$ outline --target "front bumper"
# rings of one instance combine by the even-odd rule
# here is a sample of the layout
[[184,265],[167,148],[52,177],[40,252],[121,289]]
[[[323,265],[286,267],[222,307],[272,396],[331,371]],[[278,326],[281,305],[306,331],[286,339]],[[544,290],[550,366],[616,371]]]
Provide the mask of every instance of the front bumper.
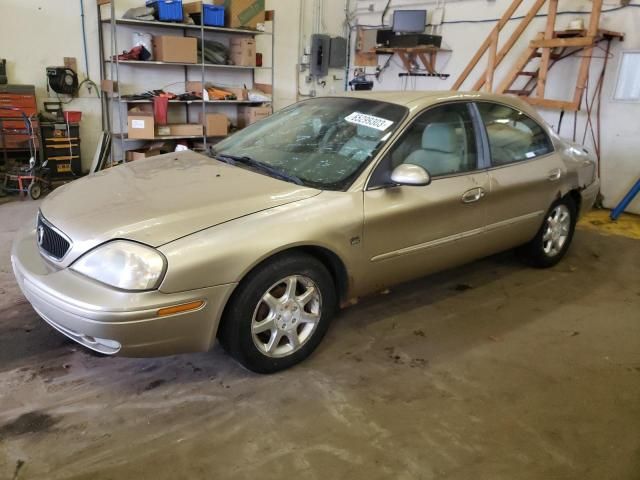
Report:
[[[14,274],[22,291],[37,313],[52,326],[70,338],[87,347],[102,353],[136,357],[158,356],[197,351],[206,351],[212,346],[223,309],[236,284],[229,284],[170,294],[157,291],[133,293],[117,290],[91,280],[67,268],[57,269],[40,255],[37,245],[35,228],[28,228],[20,231],[14,242],[11,257]],[[159,309],[201,300],[206,303],[199,309],[163,317],[156,316]]]

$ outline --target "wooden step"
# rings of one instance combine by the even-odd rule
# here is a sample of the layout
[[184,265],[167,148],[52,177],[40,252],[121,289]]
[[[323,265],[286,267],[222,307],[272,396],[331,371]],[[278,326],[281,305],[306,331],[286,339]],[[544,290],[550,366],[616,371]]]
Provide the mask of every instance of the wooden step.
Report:
[[[561,55],[552,53],[550,55],[550,59],[552,59],[557,60],[561,58]],[[542,57],[542,52],[535,52],[532,57]]]

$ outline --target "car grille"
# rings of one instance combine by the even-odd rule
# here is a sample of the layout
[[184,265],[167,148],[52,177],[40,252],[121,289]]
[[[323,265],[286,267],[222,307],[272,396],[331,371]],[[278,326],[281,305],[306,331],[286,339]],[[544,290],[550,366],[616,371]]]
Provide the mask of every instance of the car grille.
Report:
[[45,221],[41,215],[38,216],[37,233],[37,238],[40,249],[48,256],[58,260],[62,259],[68,251],[70,247],[70,241]]

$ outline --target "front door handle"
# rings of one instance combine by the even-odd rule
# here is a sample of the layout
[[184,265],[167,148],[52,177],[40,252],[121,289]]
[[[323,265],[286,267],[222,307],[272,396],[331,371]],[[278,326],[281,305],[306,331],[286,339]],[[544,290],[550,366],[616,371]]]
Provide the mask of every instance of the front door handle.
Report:
[[485,196],[485,191],[482,187],[478,187],[467,191],[463,194],[461,199],[463,203],[472,203],[478,201]]
[[547,177],[549,181],[556,181],[560,179],[562,175],[562,171],[559,167],[548,172],[548,177]]

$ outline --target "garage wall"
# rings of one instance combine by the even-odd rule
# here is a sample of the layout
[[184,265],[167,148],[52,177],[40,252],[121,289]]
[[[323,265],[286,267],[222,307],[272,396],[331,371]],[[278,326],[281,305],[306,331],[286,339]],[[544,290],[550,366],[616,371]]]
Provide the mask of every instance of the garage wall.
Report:
[[[63,56],[77,57],[81,78],[85,78],[80,18],[80,0],[1,0],[0,9],[0,57],[8,59],[8,73],[11,83],[36,84],[40,105],[47,99],[45,66],[62,64]],[[614,44],[602,95],[602,190],[605,197],[605,205],[611,207],[623,196],[640,173],[640,159],[637,154],[640,135],[640,103],[617,103],[611,100],[615,83],[620,49],[640,49],[640,8],[628,8],[604,15],[601,23],[604,28],[626,32],[627,36],[623,44]],[[276,10],[275,64],[276,78],[273,106],[280,108],[313,93],[323,95],[343,91],[346,73],[342,70],[332,70],[324,85],[305,83],[306,72],[299,73],[301,49],[315,30],[316,6],[324,3],[320,31],[334,35],[345,35],[345,0],[267,0],[267,8]],[[442,29],[446,45],[454,51],[438,58],[438,70],[451,74],[450,79],[416,78],[406,88],[425,89],[448,89],[492,27],[493,23],[448,23]],[[100,131],[100,101],[83,88],[79,98],[67,107],[83,111],[82,133],[83,137],[82,152],[86,167],[90,163]],[[445,21],[497,19],[512,0],[473,0],[461,1],[449,0],[446,7]],[[95,0],[84,0],[86,20],[90,75],[97,83],[99,78],[98,49]],[[569,59],[553,68],[547,89],[552,96],[566,97],[575,78],[576,61]],[[354,15],[351,23],[378,25],[386,0],[349,0],[349,7]],[[392,90],[405,88],[397,74],[400,70],[394,60],[375,86],[376,90]],[[434,8],[434,2],[418,2],[406,0],[393,0],[390,8]],[[560,10],[587,11],[591,3],[583,0],[562,0]],[[503,63],[506,69],[523,48],[527,38],[515,46],[510,56]],[[573,128],[572,115],[566,115],[561,132],[562,136],[570,136]],[[144,0],[117,0],[118,10],[141,5]],[[528,37],[544,28],[544,19],[535,19],[527,33]],[[542,111],[551,125],[557,125],[559,115],[557,111]],[[581,112],[578,119],[577,130],[581,141],[585,118]],[[562,26],[578,15],[564,15],[558,17],[558,25]],[[628,210],[640,214],[640,199],[636,199]],[[596,58],[593,62],[594,79],[602,60]],[[526,0],[518,13],[526,10],[533,0]],[[507,35],[516,25],[512,21],[504,31]],[[496,82],[500,79],[504,69],[497,72]],[[140,86],[144,87],[146,79],[140,78]],[[571,77],[571,82],[563,81],[566,75]],[[388,24],[392,20],[389,14],[385,19]],[[617,6],[609,2],[604,8]]]
[[[40,110],[47,99],[45,67],[63,65],[63,57],[76,57],[78,63],[79,75],[81,79],[86,77],[81,31],[80,0],[1,0],[0,5],[0,58],[7,58],[7,65],[9,82],[16,84],[32,84],[36,86],[36,93]],[[81,147],[83,160],[86,166],[90,165],[101,128],[101,107],[94,88],[91,95],[84,87],[79,97],[65,108],[71,110],[79,110],[83,112],[81,131],[82,139]],[[87,40],[90,46],[89,66],[91,78],[99,85],[99,69],[97,43],[97,28],[95,20],[95,0],[85,1],[86,13]],[[50,101],[56,101],[53,91]]]
[[[604,13],[601,19],[601,28],[624,32],[626,36],[624,42],[613,42],[603,89],[601,119],[602,129],[601,140],[602,156],[602,190],[605,206],[612,207],[622,198],[640,174],[640,157],[638,152],[640,145],[640,103],[621,103],[612,100],[616,81],[619,54],[622,49],[640,50],[640,8],[629,7],[615,12]],[[451,53],[438,54],[437,71],[451,75],[448,79],[428,78],[410,78],[407,83],[398,77],[398,73],[403,70],[396,56],[373,88],[377,90],[400,90],[404,89],[433,90],[449,89],[496,22],[476,23],[462,23],[468,20],[474,21],[499,18],[512,0],[482,1],[465,1],[448,1],[446,7],[445,22],[461,22],[443,24],[441,32],[444,38],[443,47],[452,49]],[[568,99],[572,94],[577,76],[578,58],[569,58],[556,65],[551,71],[547,86],[546,95],[553,98]],[[386,0],[351,0],[350,4],[354,17],[353,23],[379,26]],[[546,18],[536,18],[531,24],[520,42],[516,44],[496,74],[495,83],[499,82],[536,32],[544,30]],[[435,2],[419,2],[404,0],[392,0],[391,8],[435,9]],[[589,11],[592,2],[581,0],[565,0],[560,3],[560,11]],[[595,50],[592,65],[592,77],[591,94],[603,63],[604,51]],[[566,114],[562,123],[561,135],[570,139],[573,131],[573,114]],[[570,20],[581,17],[588,23],[588,15],[571,14],[559,15],[556,24],[558,29],[563,28]],[[549,123],[556,128],[559,118],[559,110],[541,110],[542,114]],[[578,142],[582,140],[587,115],[580,111],[577,122]],[[500,38],[503,42],[518,24],[513,20],[505,28]],[[534,0],[525,0],[515,15],[523,15],[530,7]],[[480,74],[480,67],[469,78],[462,88],[470,88]],[[640,197],[636,199],[627,210],[636,213],[640,213]],[[604,9],[618,7],[620,2],[605,2]],[[341,21],[345,16],[336,12],[336,16],[329,23]],[[385,24],[391,24],[392,16],[390,11],[385,18]],[[486,65],[486,58],[479,62],[479,67]],[[589,135],[586,144],[593,145]],[[387,58],[381,55],[378,60],[382,62]],[[546,4],[540,12],[546,12]]]

